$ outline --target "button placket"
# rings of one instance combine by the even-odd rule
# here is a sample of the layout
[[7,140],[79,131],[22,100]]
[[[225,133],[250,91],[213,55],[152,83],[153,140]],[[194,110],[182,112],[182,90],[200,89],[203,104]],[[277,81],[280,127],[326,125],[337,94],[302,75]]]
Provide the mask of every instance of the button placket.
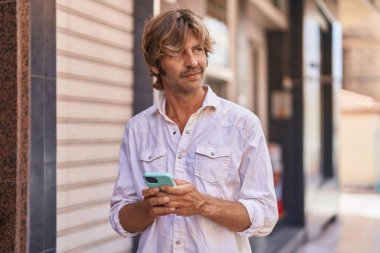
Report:
[[193,127],[196,122],[197,119],[199,115],[199,112],[197,112],[190,116],[190,117],[185,127],[185,129],[184,133],[187,135],[189,135],[191,132]]
[[173,238],[173,252],[183,252],[184,248],[184,238],[185,240],[184,233],[184,221],[183,217],[179,216],[176,216],[174,219],[173,230],[173,234],[175,235]]
[[173,143],[177,143],[177,145],[180,141],[181,135],[179,130],[177,126],[178,125],[174,125],[170,126],[170,127],[168,131],[169,131],[169,136],[173,142]]
[[183,134],[179,134],[179,128],[176,135],[178,142],[175,164],[174,172],[175,176],[178,175],[184,176],[186,177],[188,172],[186,172],[186,154],[189,141],[190,143],[192,129],[197,117],[197,115],[193,114],[189,119],[182,133]]

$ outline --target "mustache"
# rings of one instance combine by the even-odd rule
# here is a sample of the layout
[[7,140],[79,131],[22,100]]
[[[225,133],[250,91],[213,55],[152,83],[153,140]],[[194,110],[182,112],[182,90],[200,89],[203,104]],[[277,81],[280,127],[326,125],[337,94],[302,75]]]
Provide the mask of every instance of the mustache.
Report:
[[180,72],[179,77],[185,77],[191,75],[202,73],[204,72],[204,69],[202,67],[198,66],[198,67],[191,68],[187,68],[184,70]]

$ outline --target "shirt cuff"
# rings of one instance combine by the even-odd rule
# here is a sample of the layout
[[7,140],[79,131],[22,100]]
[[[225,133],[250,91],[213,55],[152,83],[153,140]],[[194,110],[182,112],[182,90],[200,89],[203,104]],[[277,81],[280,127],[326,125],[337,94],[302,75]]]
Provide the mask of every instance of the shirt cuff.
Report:
[[239,235],[244,237],[257,236],[265,236],[269,234],[273,229],[276,224],[278,219],[278,215],[277,206],[275,205],[267,210],[265,214],[263,209],[259,207],[255,201],[243,199],[239,199],[239,202],[242,203],[247,210],[251,224],[251,226],[245,230],[237,233]]
[[243,204],[247,211],[251,222],[251,226],[247,229],[243,231],[239,232],[237,232],[237,234],[243,237],[249,237],[253,235],[259,235],[258,230],[259,230],[264,227],[264,216],[261,209],[260,208],[256,208],[254,201],[251,200],[242,199],[238,200],[241,204]]
[[138,233],[132,233],[125,230],[122,226],[119,219],[119,213],[122,208],[126,205],[130,203],[126,202],[124,203],[120,203],[117,205],[111,208],[109,216],[110,223],[112,227],[117,233],[123,237],[132,237],[140,233],[136,232]]

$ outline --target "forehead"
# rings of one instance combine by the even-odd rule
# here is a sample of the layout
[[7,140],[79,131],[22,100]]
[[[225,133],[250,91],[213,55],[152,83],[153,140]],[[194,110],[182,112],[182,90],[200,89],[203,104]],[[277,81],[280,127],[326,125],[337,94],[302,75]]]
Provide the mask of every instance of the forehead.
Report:
[[197,37],[192,33],[190,33],[185,39],[185,44],[184,42],[185,48],[187,48],[200,45],[201,43],[200,39]]

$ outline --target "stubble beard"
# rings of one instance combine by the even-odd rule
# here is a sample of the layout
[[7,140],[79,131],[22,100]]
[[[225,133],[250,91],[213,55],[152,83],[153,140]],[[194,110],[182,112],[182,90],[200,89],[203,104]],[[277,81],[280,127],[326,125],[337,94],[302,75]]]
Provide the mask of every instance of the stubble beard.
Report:
[[[203,85],[204,75],[204,68],[203,68],[199,66],[194,68],[189,68],[179,73],[179,78],[181,81],[177,83],[169,82],[167,84],[170,89],[174,92],[181,95],[186,96],[192,95],[201,89]],[[197,80],[186,80],[187,76],[196,73],[198,74],[202,77],[195,79]],[[193,81],[198,83],[198,85],[193,85]]]

